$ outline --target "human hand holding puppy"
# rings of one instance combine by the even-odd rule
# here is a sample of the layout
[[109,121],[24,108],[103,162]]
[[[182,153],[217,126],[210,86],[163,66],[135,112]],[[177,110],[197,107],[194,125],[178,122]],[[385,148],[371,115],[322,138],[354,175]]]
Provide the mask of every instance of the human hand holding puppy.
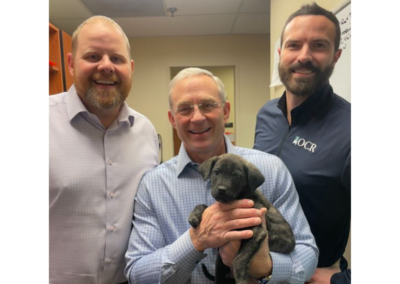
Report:
[[253,237],[253,230],[236,230],[244,228],[256,226],[261,224],[263,216],[261,210],[254,208],[254,201],[246,199],[238,200],[228,203],[224,203],[216,202],[207,208],[203,213],[201,221],[197,228],[190,227],[189,232],[193,244],[197,251],[202,252],[208,248],[219,248],[231,241],[246,239]]
[[[271,275],[272,269],[272,260],[269,254],[269,250],[281,253],[288,254],[292,252],[295,246],[295,240],[291,227],[280,213],[265,197],[257,188],[266,180],[256,166],[248,162],[240,156],[233,154],[226,154],[208,159],[202,163],[198,169],[205,181],[210,178],[212,196],[218,201],[227,205],[229,210],[232,203],[246,201],[250,205],[246,200],[250,199],[254,201],[254,205],[260,217],[265,218],[264,222],[251,226],[244,215],[236,215],[240,219],[234,220],[235,215],[230,215],[225,224],[226,214],[222,219],[222,240],[216,235],[218,243],[214,243],[200,249],[220,247],[229,241],[241,240],[240,248],[234,247],[233,273],[234,281],[229,280],[232,269],[224,263],[219,252],[216,260],[215,279],[211,274],[210,280],[215,280],[215,283],[222,284],[230,283],[245,284],[254,281],[252,277],[263,278]],[[208,205],[198,204],[189,215],[189,222],[193,228],[198,228]],[[211,211],[207,218],[219,218],[222,216]],[[203,229],[207,237],[211,235],[207,227]],[[243,232],[240,228],[253,230],[248,234]],[[250,271],[252,262],[255,274]],[[215,228],[214,222],[210,222],[211,228]],[[260,262],[253,261],[255,255]],[[206,275],[210,273],[203,271]],[[244,237],[238,238],[241,234]]]
[[[251,261],[249,267],[249,271],[252,276],[257,279],[263,277],[268,276],[272,274],[272,269],[273,265],[272,260],[269,253],[268,235],[264,240],[260,248]],[[235,240],[227,243],[223,246],[219,248],[219,253],[224,264],[230,267],[232,272],[233,266],[233,262],[240,248],[241,244],[241,240]],[[265,214],[268,210],[265,208],[261,208],[260,210],[262,214],[262,224],[263,228],[266,228],[266,223]]]

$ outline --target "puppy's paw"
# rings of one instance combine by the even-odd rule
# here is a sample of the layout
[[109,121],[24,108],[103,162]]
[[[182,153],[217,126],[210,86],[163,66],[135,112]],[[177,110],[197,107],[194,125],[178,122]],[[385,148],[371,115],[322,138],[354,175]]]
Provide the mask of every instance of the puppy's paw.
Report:
[[202,205],[197,205],[191,213],[190,212],[189,218],[189,222],[192,227],[195,228],[199,225],[202,219],[202,215],[204,211],[207,207],[207,205],[201,204]]

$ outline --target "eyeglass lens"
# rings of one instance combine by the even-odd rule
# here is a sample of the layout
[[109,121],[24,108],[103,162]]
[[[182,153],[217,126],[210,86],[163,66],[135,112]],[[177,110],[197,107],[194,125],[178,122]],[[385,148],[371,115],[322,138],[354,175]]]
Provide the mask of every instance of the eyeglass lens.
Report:
[[[207,113],[211,112],[216,109],[219,105],[220,104],[216,102],[211,100],[204,101],[197,105],[201,113]],[[185,116],[190,115],[193,113],[195,104],[193,105],[184,103],[184,104],[179,105],[177,109],[177,113],[178,113]]]

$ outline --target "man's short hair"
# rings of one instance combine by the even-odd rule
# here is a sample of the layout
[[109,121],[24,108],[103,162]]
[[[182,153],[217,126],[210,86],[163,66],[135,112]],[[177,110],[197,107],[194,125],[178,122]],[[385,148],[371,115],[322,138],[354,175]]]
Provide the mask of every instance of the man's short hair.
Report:
[[213,73],[207,70],[199,68],[191,67],[190,68],[186,68],[182,70],[170,81],[169,88],[169,107],[171,111],[173,111],[172,106],[172,97],[171,99],[173,89],[177,83],[178,82],[186,78],[191,77],[205,75],[209,77],[214,80],[217,85],[218,90],[220,99],[223,104],[225,104],[226,100],[226,94],[224,85],[222,81],[217,77],[213,75]]
[[96,15],[89,18],[79,25],[77,29],[74,32],[72,36],[72,53],[73,57],[75,56],[77,48],[78,42],[78,37],[81,30],[86,24],[98,21],[106,22],[114,26],[119,30],[120,30],[125,40],[130,60],[131,58],[130,46],[129,41],[126,35],[120,26],[113,20],[112,19],[105,16],[100,15]]
[[341,34],[340,24],[338,20],[335,15],[331,12],[321,7],[314,2],[311,4],[306,4],[302,6],[299,10],[290,15],[285,24],[281,34],[281,48],[283,44],[283,38],[286,27],[294,18],[298,16],[319,15],[323,16],[330,20],[335,26],[336,34],[335,32],[334,44],[335,50],[336,52],[339,48],[340,44]]

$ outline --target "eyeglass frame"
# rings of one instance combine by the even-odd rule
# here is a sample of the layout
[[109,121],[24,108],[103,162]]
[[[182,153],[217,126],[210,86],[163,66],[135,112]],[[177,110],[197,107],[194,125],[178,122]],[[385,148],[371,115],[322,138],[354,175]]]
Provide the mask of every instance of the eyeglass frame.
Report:
[[[198,104],[194,104],[184,103],[177,107],[174,112],[175,113],[186,117],[193,116],[195,107],[196,106],[203,115],[207,113],[210,113],[217,109],[217,108],[221,106],[223,107],[225,106],[225,102],[218,102],[211,100],[204,100],[204,101]],[[190,113],[186,115],[179,112],[178,110],[181,105],[188,105],[190,108]],[[213,102],[212,104],[216,107],[209,111],[204,111],[204,109],[202,109],[202,105],[205,103],[210,103],[210,101],[214,101]]]

